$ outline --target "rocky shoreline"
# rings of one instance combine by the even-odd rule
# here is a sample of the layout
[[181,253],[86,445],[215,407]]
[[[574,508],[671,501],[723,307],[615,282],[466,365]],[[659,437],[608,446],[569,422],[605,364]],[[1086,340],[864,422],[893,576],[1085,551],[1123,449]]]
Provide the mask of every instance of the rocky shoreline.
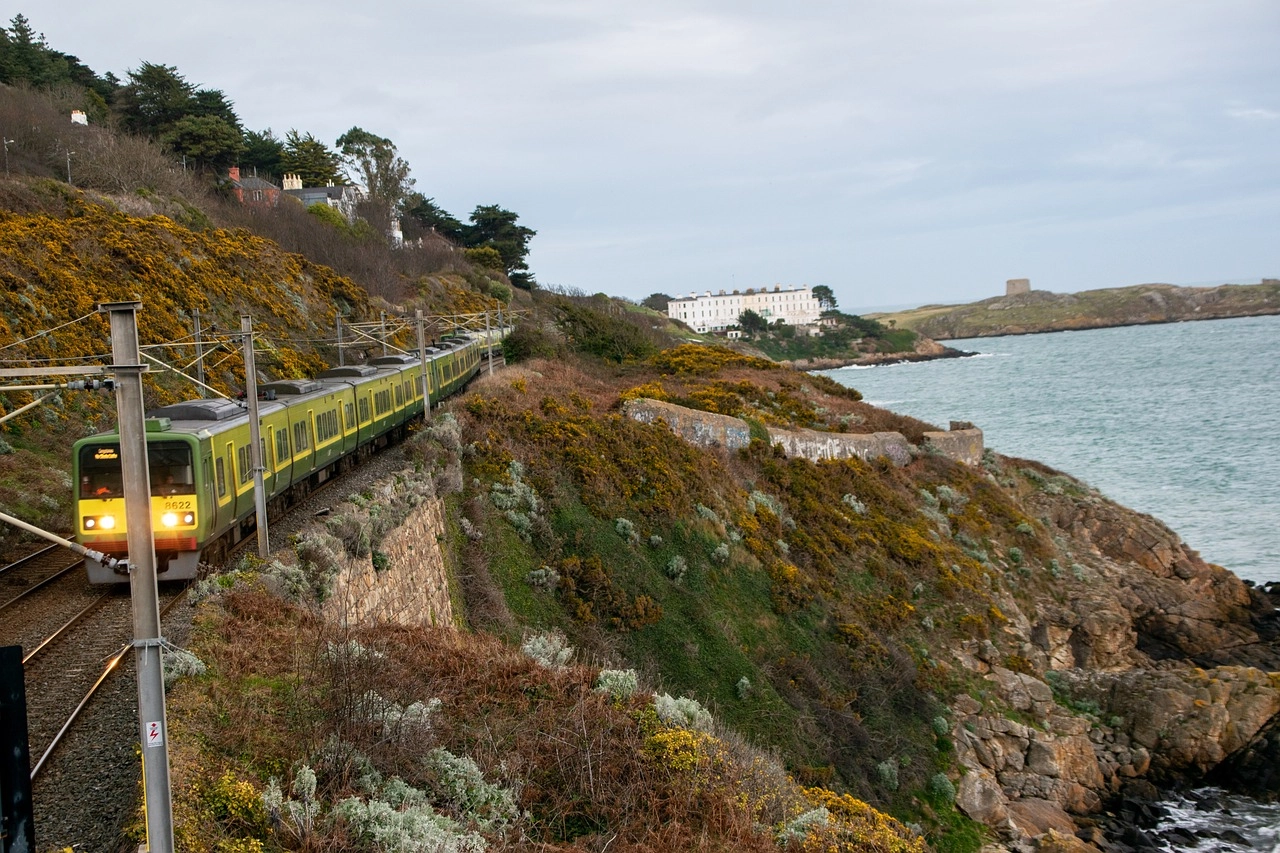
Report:
[[1027,500],[1058,542],[1071,550],[1074,580],[1026,597],[1007,595],[998,605],[1006,619],[1003,636],[971,641],[953,652],[957,667],[981,684],[953,701],[951,736],[965,772],[957,786],[957,805],[969,816],[997,832],[1002,850],[1115,851],[1158,849],[1137,823],[1140,816],[1158,817],[1156,802],[1167,792],[1212,784],[1266,800],[1280,794],[1280,588],[1258,588],[1205,561],[1157,519],[1124,508],[1056,473],[1073,487],[1044,490]]
[[853,366],[872,366],[968,357],[978,354],[942,345],[931,339],[921,338],[917,343],[915,351],[908,353],[882,353],[864,354],[854,358],[816,358],[782,363],[795,369],[807,371],[827,370]]

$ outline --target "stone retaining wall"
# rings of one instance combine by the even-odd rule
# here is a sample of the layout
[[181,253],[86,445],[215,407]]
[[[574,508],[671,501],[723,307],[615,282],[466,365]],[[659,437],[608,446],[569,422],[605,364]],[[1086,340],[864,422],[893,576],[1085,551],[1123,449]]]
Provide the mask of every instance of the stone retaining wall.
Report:
[[984,454],[984,438],[982,430],[975,427],[970,423],[952,421],[948,432],[932,431],[923,433],[925,445],[960,463],[972,466],[980,465]]
[[[884,456],[897,466],[907,465],[911,457],[911,445],[901,433],[881,432],[870,434],[821,432],[807,429],[793,430],[768,428],[770,443],[781,446],[786,454],[812,460],[857,458],[867,461]],[[750,442],[750,429],[746,421],[739,418],[695,410],[652,399],[640,398],[627,401],[622,408],[626,415],[642,423],[655,423],[661,418],[673,432],[692,444],[703,447],[720,447],[731,450],[747,447]],[[982,431],[967,423],[953,422],[951,432],[930,432],[925,434],[926,444],[955,461],[970,465],[980,464],[984,449]]]
[[905,465],[911,460],[911,446],[902,434],[895,432],[880,432],[869,434],[857,434],[822,432],[807,429],[789,430],[769,428],[770,442],[781,446],[788,456],[796,456],[815,461],[830,459],[858,458],[866,461],[885,456],[895,465],[900,467]]
[[420,504],[397,529],[388,534],[377,549],[388,557],[388,567],[376,572],[370,558],[349,558],[324,606],[324,616],[346,625],[396,624],[410,626],[453,626],[453,616],[444,557],[440,542],[445,530],[443,501],[433,497]]
[[637,421],[651,424],[662,418],[673,432],[690,443],[702,447],[721,447],[732,450],[748,447],[750,440],[750,428],[744,420],[734,417],[695,410],[652,399],[642,398],[627,401],[623,407],[624,414]]

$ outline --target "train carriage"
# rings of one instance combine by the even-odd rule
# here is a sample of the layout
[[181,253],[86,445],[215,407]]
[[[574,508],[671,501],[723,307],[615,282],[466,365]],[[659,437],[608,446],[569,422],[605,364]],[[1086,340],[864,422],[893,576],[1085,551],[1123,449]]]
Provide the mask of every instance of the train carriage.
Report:
[[[312,380],[287,380],[265,383],[259,388],[259,412],[263,479],[270,515],[276,515],[348,465],[357,464],[374,450],[402,435],[410,421],[423,413],[422,358],[416,354],[380,357],[362,365],[331,368]],[[147,412],[146,438],[150,473],[152,517],[159,580],[190,579],[198,575],[200,561],[219,562],[228,548],[252,534],[256,525],[251,443],[247,406],[241,401],[214,399],[186,401]],[[75,442],[72,463],[75,486],[72,507],[76,538],[82,544],[120,560],[127,552],[118,433],[103,433]],[[482,345],[477,338],[447,338],[425,351],[432,404],[459,390],[478,371]],[[91,583],[123,582],[128,578],[92,559],[84,561]]]

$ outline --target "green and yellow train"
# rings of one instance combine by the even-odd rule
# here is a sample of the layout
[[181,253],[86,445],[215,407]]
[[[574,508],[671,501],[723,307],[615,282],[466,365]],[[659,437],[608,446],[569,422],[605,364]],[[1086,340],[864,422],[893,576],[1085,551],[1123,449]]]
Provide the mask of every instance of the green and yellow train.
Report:
[[[258,386],[264,488],[267,494],[268,517],[275,517],[331,477],[365,460],[377,449],[403,436],[407,426],[424,412],[422,358],[417,354],[384,356],[360,365],[331,368],[314,379],[277,381]],[[147,412],[146,433],[154,540],[159,580],[197,578],[201,562],[219,564],[229,549],[256,529],[254,482],[248,409],[244,401],[200,398]],[[119,433],[103,433],[76,441],[73,451],[73,519],[78,543],[118,560],[127,554]],[[427,348],[428,392],[433,405],[458,390],[478,371],[485,343],[478,337],[453,336]],[[91,584],[127,583],[128,577],[96,560],[85,559]]]

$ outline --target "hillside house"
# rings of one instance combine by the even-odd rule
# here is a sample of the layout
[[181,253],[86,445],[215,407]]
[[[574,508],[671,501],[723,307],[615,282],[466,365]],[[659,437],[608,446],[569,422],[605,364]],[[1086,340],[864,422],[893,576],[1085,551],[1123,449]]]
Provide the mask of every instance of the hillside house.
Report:
[[264,179],[260,178],[255,174],[251,176],[242,176],[238,165],[228,168],[228,178],[233,192],[242,204],[257,205],[273,207],[278,204],[282,191],[280,187]]

